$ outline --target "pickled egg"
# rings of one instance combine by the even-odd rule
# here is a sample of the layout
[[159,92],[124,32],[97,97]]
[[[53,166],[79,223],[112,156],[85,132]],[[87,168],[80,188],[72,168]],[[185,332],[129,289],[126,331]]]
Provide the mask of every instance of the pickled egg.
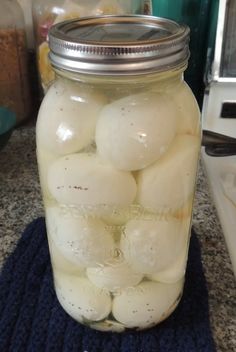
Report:
[[105,209],[101,212],[101,216],[104,222],[110,225],[116,225],[118,226],[123,225],[130,220],[135,218],[139,218],[146,215],[144,215],[144,211],[139,205],[135,204],[130,204],[132,205],[120,207],[116,206],[110,207],[112,206],[108,206],[106,210]]
[[102,109],[97,123],[96,132],[96,141],[98,152],[104,159],[108,161],[117,168],[123,170],[138,170],[144,168],[159,159],[161,155],[167,151],[175,135],[177,126],[177,122],[175,105],[163,94],[155,94],[150,92],[130,96],[117,100],[107,105]]
[[67,275],[56,272],[54,274],[55,287],[58,299],[64,310],[76,320],[80,322],[84,322],[84,320],[98,321],[103,319],[107,317],[111,310],[111,298],[109,292],[104,289],[101,289],[93,285],[88,279],[72,276]]
[[49,235],[63,256],[71,262],[81,267],[94,266],[101,263],[104,263],[114,255],[114,241],[112,236],[106,229],[105,223],[95,218],[72,217],[71,215],[64,216],[60,209],[61,208],[52,207],[46,209],[47,223],[49,231]]
[[37,123],[37,145],[50,151],[58,155],[64,155],[80,151],[91,143],[94,138],[96,122],[99,113],[106,101],[104,96],[90,89],[81,88],[75,83],[62,83],[58,81],[52,84],[47,93],[40,107]]
[[50,231],[47,231],[48,235],[48,239],[50,252],[50,257],[53,269],[57,271],[60,271],[67,274],[72,275],[79,275],[83,273],[85,269],[82,267],[72,262],[65,257],[55,244],[50,237]]
[[42,149],[38,149],[37,152],[38,167],[39,171],[40,179],[40,184],[43,195],[45,198],[50,199],[51,197],[48,187],[48,179],[47,181],[48,175],[48,170],[50,166],[56,159],[55,154],[48,152],[47,151]]
[[182,278],[184,277],[186,268],[187,256],[187,245],[175,261],[168,267],[166,269],[159,272],[155,274],[149,275],[148,274],[148,279],[159,282],[166,283],[174,283],[178,281]]
[[183,207],[193,194],[194,190],[198,156],[200,144],[199,138],[191,135],[178,135],[165,155],[154,164],[139,172],[136,178],[138,186],[137,197],[136,201],[144,207],[155,209],[156,211],[164,209],[168,209],[172,213]]
[[113,205],[124,206],[132,203],[136,195],[137,186],[134,178],[131,173],[123,171],[117,170],[112,166],[101,160],[98,156],[91,154],[82,154],[74,154],[62,157],[54,162],[49,169],[48,176],[48,187],[52,195],[59,203],[81,205],[90,205],[94,206],[99,205]]
[[182,233],[182,225],[180,221],[174,218],[170,218],[162,220],[151,220],[147,221],[143,220],[132,220],[128,222],[121,237],[120,247],[124,254],[124,259],[129,263],[133,270],[146,274],[151,274],[163,270],[177,259],[184,245],[186,235]]
[[180,253],[176,259],[168,266],[165,269],[155,273],[147,276],[147,278],[153,281],[155,281],[165,283],[174,283],[178,281],[185,276],[185,274],[187,262],[189,242],[190,235],[189,237],[189,232],[191,220],[191,217],[188,217],[181,220],[181,232],[183,237],[182,246]]
[[115,319],[129,328],[133,328],[144,329],[155,325],[168,316],[173,310],[176,305],[182,291],[183,283],[183,279],[178,282],[173,284],[166,284],[149,281],[143,282],[136,287],[124,289],[119,295],[114,297],[112,308],[112,312]]
[[190,89],[186,82],[182,82],[177,88],[177,90],[175,86],[174,92],[170,92],[170,99],[176,103],[176,107],[178,112],[179,119],[177,128],[178,134],[190,134],[196,136],[200,134],[200,113],[199,108],[197,102]]
[[142,274],[134,271],[124,260],[120,260],[115,258],[108,263],[108,265],[101,265],[97,267],[89,268],[86,271],[88,277],[91,282],[95,285],[101,288],[105,288],[110,291],[115,292],[113,291],[118,291],[123,288],[136,285],[142,280],[143,276]]

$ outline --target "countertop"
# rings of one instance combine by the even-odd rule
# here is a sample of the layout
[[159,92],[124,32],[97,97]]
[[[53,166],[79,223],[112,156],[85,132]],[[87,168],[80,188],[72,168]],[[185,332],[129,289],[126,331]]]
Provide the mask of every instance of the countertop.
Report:
[[[202,164],[200,163],[198,175],[197,186],[193,218],[193,225],[198,235],[201,244],[203,265],[208,288],[209,297],[210,319],[214,339],[216,344],[217,352],[232,352],[236,351],[236,281],[234,277],[228,253],[225,244],[220,224],[210,195],[208,186]],[[35,218],[44,215],[40,191],[35,152],[35,130],[34,126],[26,126],[15,130],[8,144],[0,153],[0,268],[6,259],[14,249],[18,239],[27,224]]]

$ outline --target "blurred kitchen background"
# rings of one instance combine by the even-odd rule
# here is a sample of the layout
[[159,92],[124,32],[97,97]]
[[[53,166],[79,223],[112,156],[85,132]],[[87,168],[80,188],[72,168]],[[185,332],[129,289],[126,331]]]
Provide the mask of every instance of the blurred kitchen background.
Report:
[[[202,112],[202,124],[204,129],[224,134],[236,138],[236,0],[98,0],[1,0],[2,5],[0,20],[0,39],[4,45],[0,46],[0,56],[3,62],[0,79],[0,113],[5,117],[2,125],[4,134],[8,127],[7,135],[3,143],[8,139],[15,121],[17,126],[23,123],[35,123],[38,109],[41,100],[54,78],[54,74],[48,60],[48,49],[47,37],[49,29],[52,25],[61,21],[78,17],[112,14],[144,14],[165,17],[187,25],[191,28],[190,47],[191,54],[188,67],[185,73],[185,79],[193,91]],[[202,156],[214,199],[222,225],[234,269],[236,274],[236,235],[234,237],[236,196],[232,199],[231,194],[236,194],[236,155],[219,158],[209,156],[203,149]],[[24,42],[23,30],[26,30],[26,42]]]
[[[166,17],[189,25],[191,32],[190,50],[191,56],[185,78],[192,89],[202,111],[202,122],[203,128],[214,132],[223,133],[236,138],[236,0],[1,0],[0,27],[0,181],[0,228],[1,232],[0,267],[12,251],[21,233],[27,224],[35,218],[43,214],[35,152],[35,125],[39,104],[54,75],[47,59],[48,48],[47,43],[47,34],[50,26],[64,19],[90,15],[136,13]],[[193,225],[201,241],[202,259],[208,284],[211,320],[215,340],[219,351],[226,352],[236,351],[235,308],[236,242],[235,230],[236,224],[236,155],[216,158],[206,154],[203,147],[197,186],[196,203],[194,209]],[[210,184],[212,198],[207,190]],[[224,240],[222,234],[221,225],[224,233]],[[217,217],[215,211],[215,205],[217,209]],[[235,278],[232,272],[233,267]]]
[[[213,56],[219,4],[219,0],[109,0],[2,0],[3,8],[0,18],[0,29],[2,33],[1,40],[5,43],[0,50],[3,63],[0,92],[0,106],[8,108],[16,114],[16,125],[20,124],[30,117],[35,117],[41,99],[54,77],[47,58],[48,53],[47,34],[51,25],[67,19],[84,16],[110,14],[146,14],[169,18],[182,23],[186,23],[191,28],[191,39],[190,44],[191,56],[188,68],[184,77],[192,89],[200,106],[202,106],[205,84],[210,74]],[[12,37],[8,30],[17,29],[18,36]],[[15,48],[15,62],[11,62],[10,58]],[[26,43],[24,43],[23,29],[26,33]]]

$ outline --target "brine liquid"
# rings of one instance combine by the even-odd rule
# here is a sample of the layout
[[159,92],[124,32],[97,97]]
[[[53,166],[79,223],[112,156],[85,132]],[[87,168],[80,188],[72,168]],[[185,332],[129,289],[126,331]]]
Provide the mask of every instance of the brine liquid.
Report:
[[161,92],[153,88],[145,93],[136,91],[132,94],[122,96],[122,87],[117,86],[113,97],[108,88],[96,90],[96,86],[84,87],[66,80],[61,80],[52,86],[46,96],[40,110],[37,126],[37,149],[41,183],[44,199],[48,236],[56,293],[63,308],[76,320],[98,330],[122,332],[126,329],[145,329],[155,325],[167,317],[176,307],[182,294],[189,241],[189,235],[196,171],[200,142],[198,111],[187,87],[182,82],[175,91],[173,83],[167,90],[168,84]]

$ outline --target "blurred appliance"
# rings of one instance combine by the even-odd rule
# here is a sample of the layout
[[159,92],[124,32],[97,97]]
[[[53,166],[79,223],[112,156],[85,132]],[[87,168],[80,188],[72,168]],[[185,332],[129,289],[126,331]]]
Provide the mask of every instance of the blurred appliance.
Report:
[[[216,36],[213,59],[206,74],[206,85],[202,115],[203,129],[227,135],[236,138],[236,0],[220,0],[217,21]],[[225,237],[226,242],[232,263],[235,275],[236,277],[236,156],[218,157],[208,156],[203,148],[202,154],[213,196]]]
[[212,18],[211,9],[217,0],[152,0],[152,5],[153,15],[168,18],[178,22],[187,24],[190,28],[190,52],[191,54],[188,67],[185,73],[185,79],[193,91],[200,105],[202,104],[204,89],[203,77],[206,59],[206,51],[209,26],[209,19]]

